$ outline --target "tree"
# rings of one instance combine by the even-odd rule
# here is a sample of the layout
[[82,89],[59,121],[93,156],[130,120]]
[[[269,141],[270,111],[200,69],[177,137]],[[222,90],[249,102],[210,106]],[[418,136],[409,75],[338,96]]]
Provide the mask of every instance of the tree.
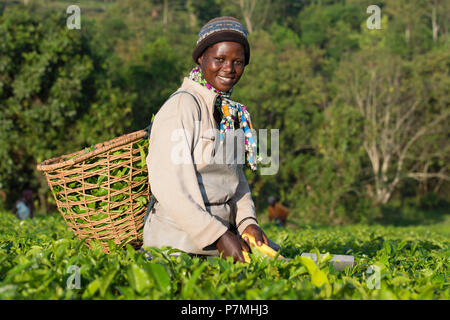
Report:
[[[196,16],[198,23],[197,27],[199,28],[208,22],[208,21],[221,15],[221,10],[222,6],[221,4],[221,0],[204,0],[202,1],[188,1],[190,6],[192,6]],[[199,29],[196,33],[198,34]]]
[[414,30],[414,26],[417,26],[421,16],[423,7],[419,7],[421,0],[408,1],[406,0],[400,0],[389,3],[386,9],[388,13],[394,16],[394,18],[404,30],[404,38],[406,43],[409,44],[411,41],[411,37]]
[[304,157],[305,162],[302,166],[304,171],[302,181],[306,186],[306,192],[297,193],[298,199],[297,203],[303,213],[302,218],[307,220],[330,224],[341,224],[360,221],[368,218],[368,212],[359,210],[364,202],[366,196],[361,189],[359,180],[361,175],[363,150],[362,146],[361,135],[363,120],[361,116],[355,109],[343,104],[334,104],[326,108],[321,116],[321,123],[315,130],[311,141],[314,152],[314,157]]
[[239,5],[246,24],[247,26],[248,32],[251,33],[253,32],[253,28],[252,17],[253,16],[256,3],[256,0],[239,0]]
[[252,33],[261,27],[265,25],[271,6],[271,0],[239,0],[225,1],[221,0],[224,6],[222,12],[223,15],[232,15],[238,18],[242,18],[245,25],[248,33]]
[[[356,108],[365,119],[363,133],[363,145],[371,164],[375,192],[374,197],[376,203],[386,204],[390,199],[394,191],[406,177],[431,177],[437,173],[424,172],[416,173],[414,169],[417,161],[423,156],[414,148],[424,137],[432,135],[434,141],[439,134],[445,134],[445,131],[437,132],[437,128],[445,129],[440,125],[449,118],[450,112],[448,105],[439,105],[434,111],[432,106],[425,104],[428,94],[425,89],[426,80],[414,73],[414,63],[403,62],[399,57],[383,49],[373,47],[369,50],[364,50],[349,57],[343,62],[336,74],[336,81],[339,92],[338,97],[347,104]],[[438,152],[440,147],[436,145],[431,149]]]
[[143,129],[149,125],[152,114],[155,114],[172,93],[179,87],[182,82],[183,74],[183,60],[167,42],[166,38],[160,38],[152,42],[145,43],[140,53],[135,57],[121,69],[122,75],[125,82],[124,86],[138,95],[133,105],[133,121],[132,126],[134,130]]
[[[450,146],[448,142],[448,129],[450,126],[448,117],[438,123],[430,129],[430,134],[425,136],[414,147],[414,153],[418,155],[414,162],[415,165],[406,176],[419,182],[424,196],[428,192],[438,193],[443,184],[449,181],[448,163],[450,162]],[[419,79],[423,79],[424,92],[426,93],[424,98],[423,107],[428,109],[432,116],[436,115],[447,110],[450,103],[450,53],[445,48],[438,50],[434,50],[418,57],[413,61],[415,68],[415,76]]]
[[[105,14],[95,25],[98,32],[96,41],[102,44],[104,53],[112,50],[115,54],[108,57],[108,65],[114,78],[112,78],[113,84],[123,87],[136,94],[136,98],[133,103],[132,126],[134,130],[142,129],[148,125],[152,115],[156,113],[170,94],[178,88],[182,81],[183,76],[187,75],[188,70],[193,64],[191,52],[195,44],[196,35],[187,28],[183,27],[183,19],[187,17],[184,13],[180,15],[178,20],[173,21],[172,13],[168,15],[169,21],[174,22],[167,25],[167,33],[163,32],[163,23],[159,16],[149,17],[154,10],[161,12],[165,4],[159,0],[143,2],[139,0],[132,16],[127,4],[134,4],[137,0],[128,0],[123,2],[119,2],[107,10]],[[181,1],[173,1],[168,4],[171,11],[180,9]],[[105,34],[109,35],[106,44],[102,40]]]
[[357,5],[332,4],[328,6],[316,5],[310,5],[300,12],[295,25],[295,29],[299,35],[302,43],[307,46],[314,46],[322,48],[326,51],[327,55],[338,62],[343,53],[358,49],[358,34],[360,30],[360,25],[366,17],[365,12]]
[[438,43],[439,33],[441,31],[443,31],[445,37],[448,36],[448,22],[450,18],[450,13],[449,15],[450,7],[448,1],[434,0],[428,2],[427,11],[426,15],[431,19],[432,35],[434,43]]
[[391,45],[394,49],[396,47],[403,51],[403,55],[407,57],[415,53],[422,53],[432,46],[431,38],[427,35],[430,31],[429,26],[424,18],[427,10],[426,7],[427,0],[398,0],[387,2],[386,7],[382,9],[390,17],[389,22],[391,26],[392,34],[393,39]]
[[131,104],[134,98],[127,91],[111,85],[108,72],[103,65],[104,57],[98,55],[92,42],[88,31],[68,30],[65,23],[66,16],[62,13],[47,12],[44,17],[34,17],[25,9],[20,7],[6,10],[0,18],[0,106],[2,111],[0,115],[0,178],[4,187],[12,196],[7,198],[14,200],[24,187],[38,188],[42,212],[46,209],[48,190],[44,176],[36,170],[36,165],[46,159],[76,151],[93,144],[107,140],[124,133],[130,125]]
[[[279,129],[279,151],[280,157],[279,172],[275,175],[260,176],[248,173],[248,179],[252,187],[252,192],[258,200],[256,204],[259,208],[265,204],[266,197],[273,193],[277,194],[282,192],[282,201],[288,201],[293,205],[297,205],[298,193],[303,192],[305,187],[303,179],[305,172],[300,155],[311,151],[311,141],[314,129],[318,125],[316,116],[323,110],[326,104],[324,81],[319,72],[323,66],[323,52],[314,48],[298,48],[296,44],[299,39],[292,33],[280,33],[288,38],[279,39],[280,34],[267,32],[260,30],[250,35],[250,42],[252,46],[252,59],[239,83],[236,88],[232,98],[248,106],[256,130],[263,129],[269,130],[267,139],[270,139],[270,129]],[[267,153],[271,156],[271,145]]]

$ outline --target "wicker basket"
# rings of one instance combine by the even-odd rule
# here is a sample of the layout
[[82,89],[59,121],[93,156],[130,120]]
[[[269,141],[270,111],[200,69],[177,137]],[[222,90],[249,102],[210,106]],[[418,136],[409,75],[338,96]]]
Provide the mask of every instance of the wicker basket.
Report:
[[145,162],[145,155],[148,151],[148,136],[149,128],[134,132],[94,146],[89,149],[47,160],[37,166],[37,169],[44,172],[49,186],[54,196],[58,209],[67,224],[79,239],[86,239],[85,244],[92,248],[92,239],[99,240],[105,253],[109,253],[108,242],[112,240],[119,246],[123,246],[129,243],[138,249],[142,244],[142,234],[143,222],[150,196],[147,168]]

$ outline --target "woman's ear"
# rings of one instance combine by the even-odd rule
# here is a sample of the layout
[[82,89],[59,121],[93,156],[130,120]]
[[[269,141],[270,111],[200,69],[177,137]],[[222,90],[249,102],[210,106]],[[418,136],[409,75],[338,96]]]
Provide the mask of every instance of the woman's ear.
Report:
[[203,54],[197,59],[199,60],[197,60],[200,66],[202,65],[204,54]]

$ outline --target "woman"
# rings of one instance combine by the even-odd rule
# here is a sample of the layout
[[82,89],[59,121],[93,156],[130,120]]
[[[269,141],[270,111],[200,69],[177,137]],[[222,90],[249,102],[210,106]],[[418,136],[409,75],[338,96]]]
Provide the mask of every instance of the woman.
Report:
[[237,161],[234,151],[232,162],[227,152],[226,161],[218,161],[223,159],[222,154],[235,140],[230,133],[241,132],[238,148],[245,145],[248,163],[252,169],[256,170],[255,138],[251,131],[252,127],[250,117],[245,106],[231,100],[230,96],[234,86],[238,83],[250,58],[250,50],[246,32],[242,25],[237,19],[230,17],[220,17],[210,21],[201,29],[197,43],[192,56],[197,66],[184,81],[178,91],[168,99],[155,116],[153,123],[147,160],[151,190],[157,201],[145,223],[144,232],[144,246],[155,247],[170,246],[192,254],[231,256],[236,261],[245,261],[241,250],[250,251],[248,239],[242,239],[241,235],[247,233],[254,236],[258,245],[268,244],[268,239],[258,224],[249,186],[244,174],[242,162]]

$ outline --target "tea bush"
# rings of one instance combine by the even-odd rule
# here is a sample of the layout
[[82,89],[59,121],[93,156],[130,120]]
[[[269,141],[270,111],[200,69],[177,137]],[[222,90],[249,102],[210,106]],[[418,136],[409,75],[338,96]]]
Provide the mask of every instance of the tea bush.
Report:
[[[39,216],[32,220],[20,221],[10,213],[4,211],[0,216],[0,299],[249,299],[439,299],[446,300],[450,299],[449,284],[449,225],[403,227],[356,225],[340,227],[302,226],[298,228],[279,228],[273,225],[263,224],[263,228],[269,237],[282,246],[281,253],[291,261],[274,260],[254,253],[250,264],[236,263],[215,257],[207,259],[181,254],[177,256],[171,255],[172,251],[148,248],[147,253],[153,257],[150,261],[146,253],[134,250],[131,246],[121,249],[111,243],[111,254],[104,254],[99,247],[90,249],[74,236],[60,215]],[[303,252],[318,252],[322,253],[349,254],[356,256],[353,269],[337,271],[325,261],[321,261],[315,270],[299,255]],[[314,281],[314,271],[319,271],[321,276],[320,281]]]

